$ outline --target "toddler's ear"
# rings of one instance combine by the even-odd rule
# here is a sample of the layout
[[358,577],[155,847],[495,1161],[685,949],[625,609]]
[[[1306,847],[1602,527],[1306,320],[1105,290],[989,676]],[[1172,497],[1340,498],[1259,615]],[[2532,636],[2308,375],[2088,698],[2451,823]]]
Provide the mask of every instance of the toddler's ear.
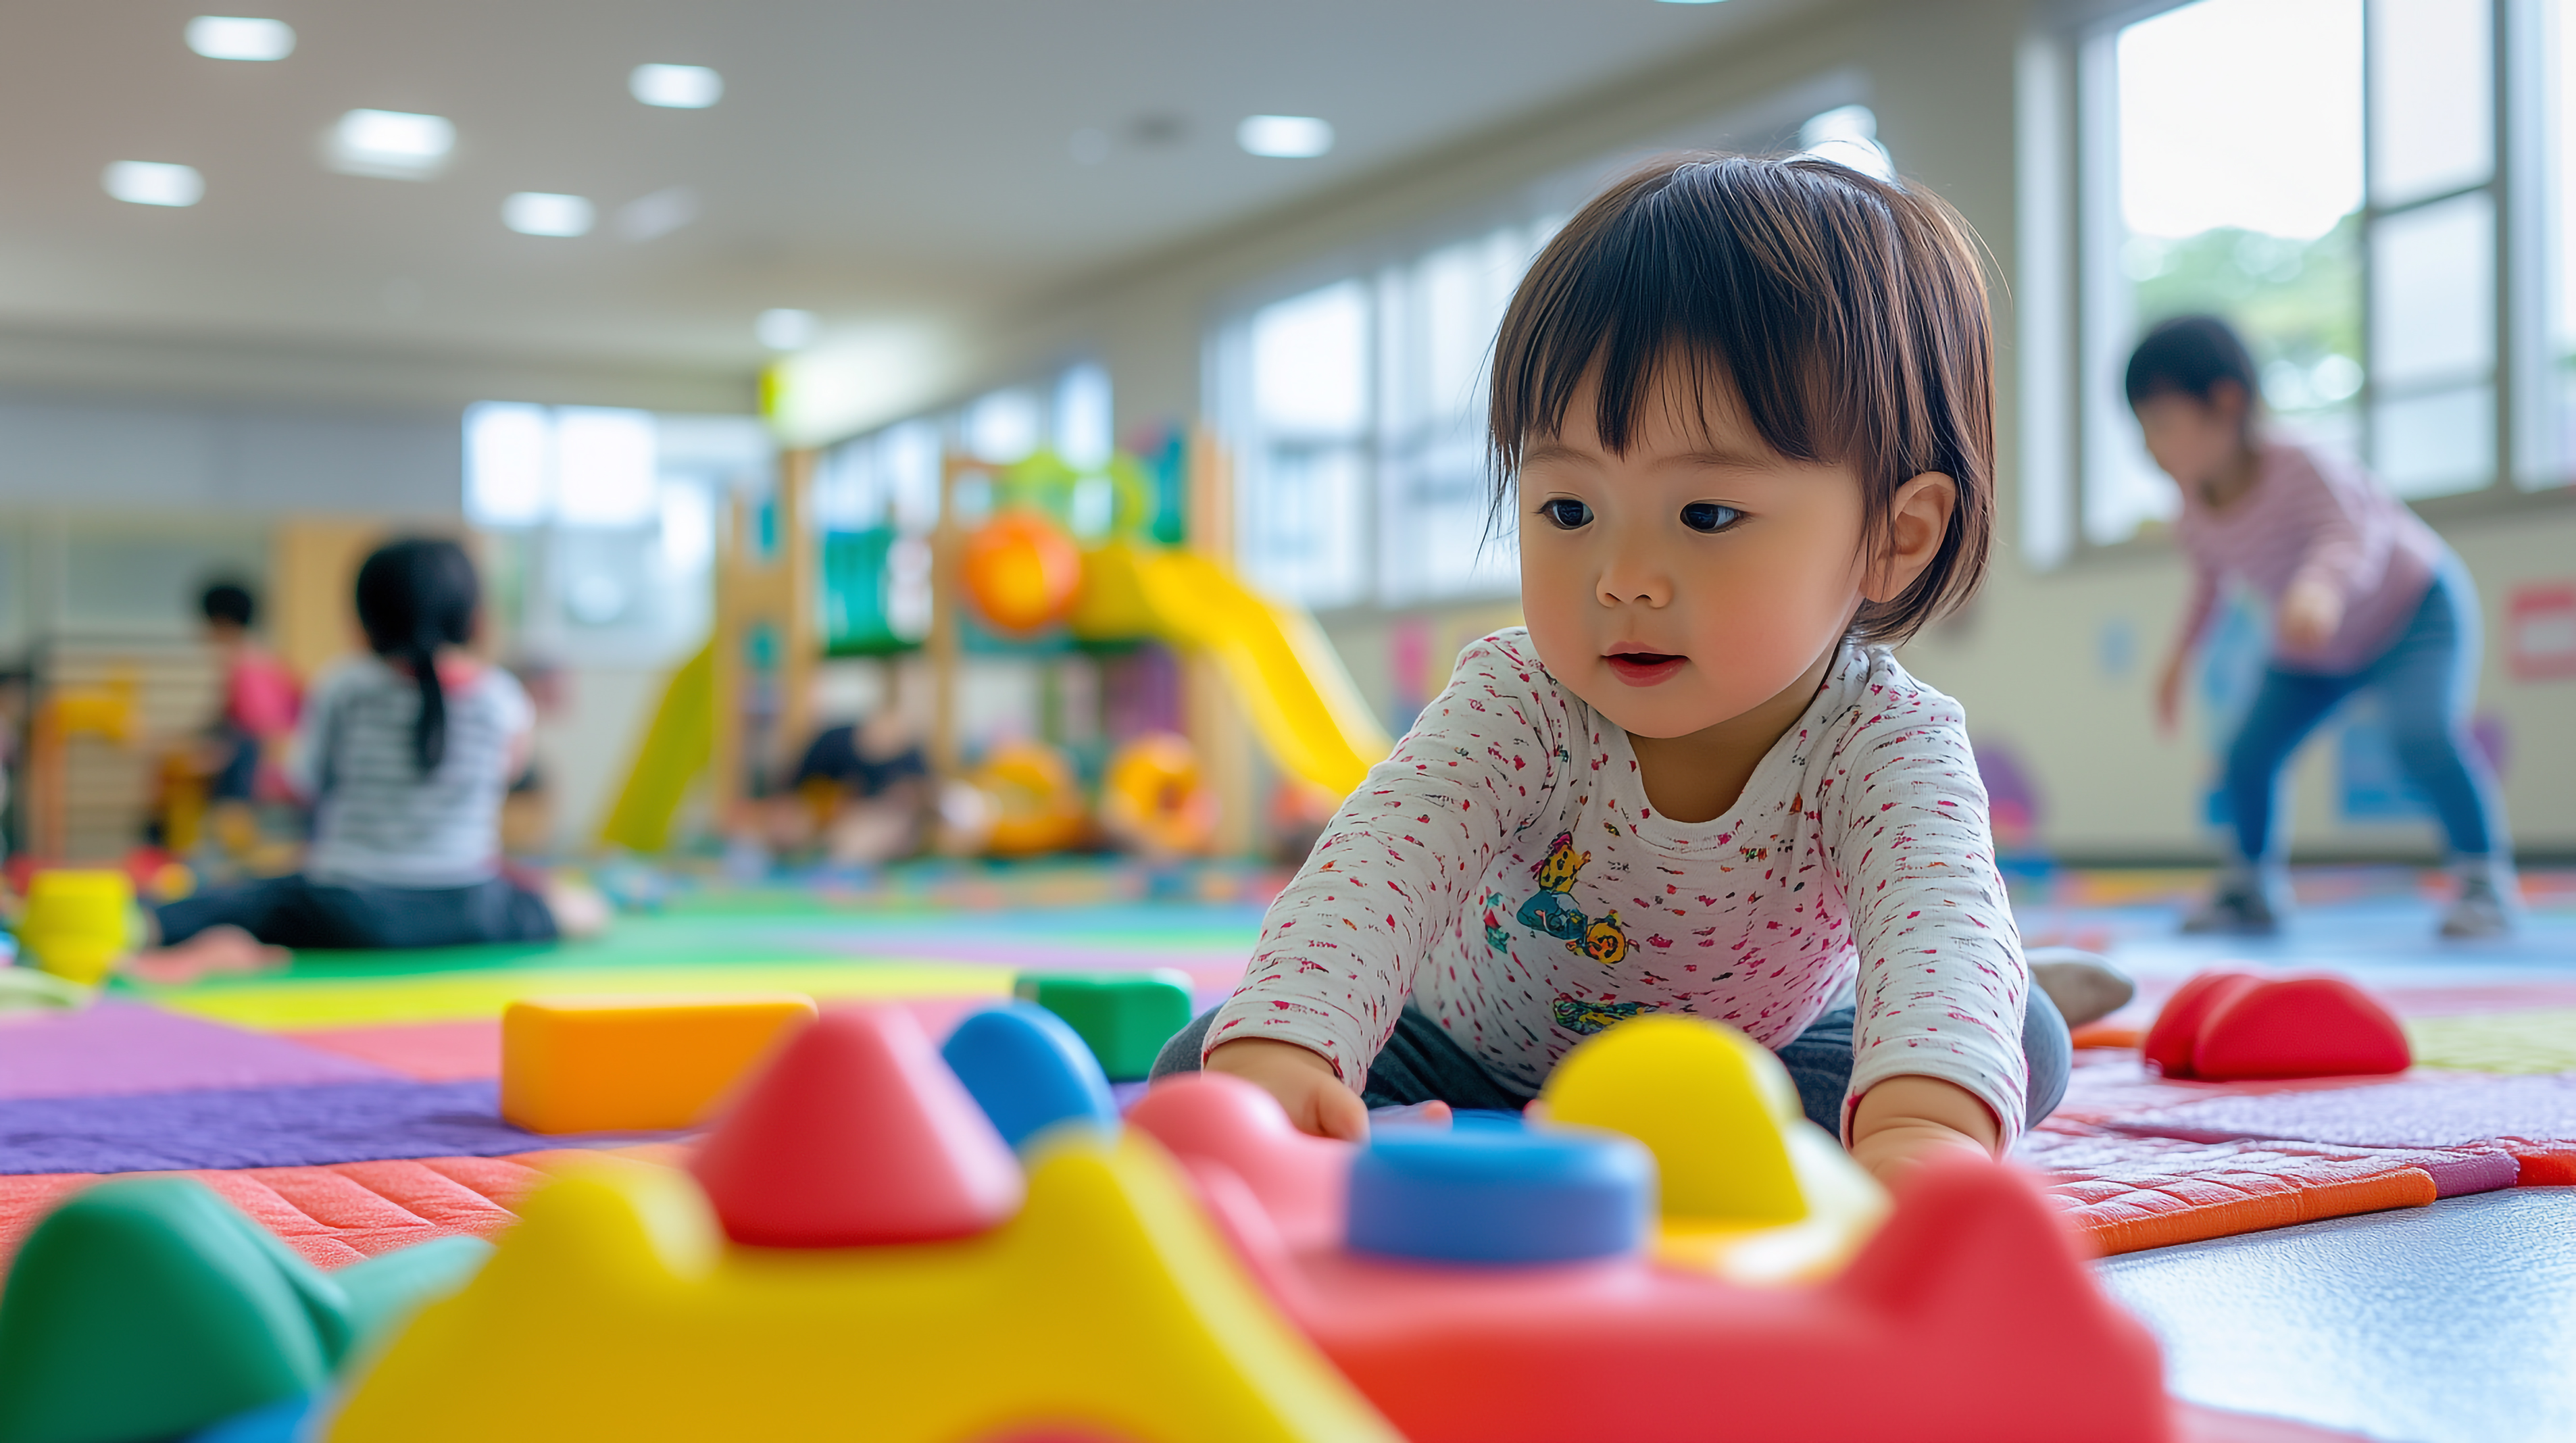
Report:
[[1861,594],[1870,602],[1885,603],[1904,595],[1937,556],[1949,529],[1958,494],[1955,480],[1943,472],[1924,472],[1900,484],[1890,502],[1880,554],[1874,559]]

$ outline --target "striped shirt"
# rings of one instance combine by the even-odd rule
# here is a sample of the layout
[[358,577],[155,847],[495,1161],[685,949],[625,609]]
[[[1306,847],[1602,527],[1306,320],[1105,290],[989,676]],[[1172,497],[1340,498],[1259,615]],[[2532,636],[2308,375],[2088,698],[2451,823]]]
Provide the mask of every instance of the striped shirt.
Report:
[[1770,749],[1724,817],[1679,823],[1651,809],[1626,734],[1556,682],[1518,627],[1493,634],[1464,650],[1448,687],[1338,813],[1297,876],[1273,903],[1245,978],[1206,1034],[1209,1048],[1246,1037],[1289,1041],[1321,1054],[1356,1088],[1408,1000],[1508,1085],[1533,1095],[1557,1061],[1586,1037],[1629,1017],[1662,1011],[1723,1021],[1776,1050],[1845,998],[1856,1004],[1854,1067],[1845,1106],[1891,1075],[1929,1075],[1965,1088],[1992,1108],[2008,1141],[2020,1132],[2028,1082],[2021,1027],[2029,976],[1993,852],[1984,794],[1958,703],[1912,678],[1884,648],[1846,644],[1803,716]]
[[412,733],[421,702],[416,679],[370,655],[340,662],[320,675],[307,698],[289,774],[298,791],[313,799],[315,832],[304,871],[314,881],[430,889],[470,886],[488,880],[500,870],[499,813],[509,784],[513,744],[533,723],[533,707],[514,677],[495,667],[440,669],[445,680],[446,738],[442,764],[425,778],[416,764]]
[[2195,573],[2183,635],[2196,642],[2213,615],[2223,582],[2239,581],[2276,606],[2286,592],[2305,578],[2323,581],[2341,596],[2345,610],[2339,629],[2314,651],[2294,652],[2275,641],[2275,658],[2294,670],[2336,674],[2356,672],[2380,656],[2414,614],[2449,554],[2445,543],[2401,501],[2353,463],[2326,451],[2272,439],[2260,445],[2257,478],[2251,489],[2215,511],[2189,485],[2182,488],[2184,507],[2175,533]]

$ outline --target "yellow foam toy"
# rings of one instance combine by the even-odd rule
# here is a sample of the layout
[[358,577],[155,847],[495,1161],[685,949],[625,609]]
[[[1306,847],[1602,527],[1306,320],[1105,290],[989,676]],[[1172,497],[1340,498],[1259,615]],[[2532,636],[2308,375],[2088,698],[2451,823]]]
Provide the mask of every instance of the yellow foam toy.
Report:
[[133,888],[129,876],[117,870],[51,869],[36,872],[30,881],[26,910],[17,931],[20,940],[43,970],[76,983],[95,986],[133,945]]
[[869,1440],[873,1443],[955,1443],[1048,1426],[1152,1443],[1218,1438],[1256,1443],[1397,1443],[1397,1433],[1269,1302],[1198,1211],[1176,1166],[1149,1138],[1074,1130],[1038,1152],[1021,1215],[988,1233],[956,1242],[831,1250],[748,1249],[725,1241],[694,1181],[680,1172],[609,1160],[581,1167],[535,1193],[485,1269],[463,1292],[429,1307],[360,1379],[327,1436],[332,1443],[538,1443],[577,1437],[677,1443],[717,1439]]
[[1657,1255],[1669,1264],[1710,1270],[1742,1282],[1795,1281],[1823,1275],[1846,1261],[1885,1216],[1890,1205],[1882,1189],[1828,1136],[1803,1117],[1794,1086],[1775,1055],[1734,1029],[1701,1019],[1652,1015],[1617,1024],[1576,1047],[1549,1078],[1541,1092],[1550,1121],[1607,1128],[1636,1138],[1655,1154],[1660,1174],[1662,1223]]
[[504,1119],[538,1133],[672,1129],[696,1124],[727,1090],[767,1053],[785,1030],[812,1018],[817,1010],[813,998],[788,991],[675,996],[587,995],[540,997],[514,1002],[503,1013],[500,1109]]

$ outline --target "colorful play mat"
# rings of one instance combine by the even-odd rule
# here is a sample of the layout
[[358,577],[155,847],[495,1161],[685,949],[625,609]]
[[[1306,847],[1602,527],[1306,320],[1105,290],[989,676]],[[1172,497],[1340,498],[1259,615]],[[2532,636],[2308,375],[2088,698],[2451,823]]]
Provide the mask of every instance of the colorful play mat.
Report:
[[[1228,870],[1149,878],[1107,867],[927,868],[855,886],[680,890],[657,913],[622,916],[606,939],[544,948],[451,949],[397,954],[302,953],[286,971],[161,989],[119,983],[91,1007],[0,1020],[0,1267],[26,1229],[64,1194],[103,1174],[176,1171],[199,1177],[318,1265],[333,1266],[445,1234],[497,1234],[551,1158],[568,1149],[626,1149],[663,1157],[688,1144],[671,1133],[538,1137],[500,1120],[498,1014],[511,999],[536,995],[771,989],[905,1003],[935,1029],[1007,990],[1020,970],[1179,969],[1208,1002],[1230,985],[1255,937],[1272,877]],[[2282,944],[2206,944],[2169,937],[2173,882],[2084,875],[2055,878],[2022,908],[2026,934],[2105,947],[2142,977],[2141,1000],[2087,1039],[2065,1103],[2018,1152],[2101,1253],[2127,1252],[2511,1187],[2576,1183],[2576,935],[2576,912],[2551,887],[2515,942],[2446,949],[2374,921],[2373,901],[2406,898],[2404,874],[2311,882],[2321,907]],[[2335,967],[2370,985],[2407,1022],[2419,1065],[2394,1078],[2222,1084],[2168,1081],[2145,1070],[2126,1041],[2182,976],[2218,960],[2264,968]]]

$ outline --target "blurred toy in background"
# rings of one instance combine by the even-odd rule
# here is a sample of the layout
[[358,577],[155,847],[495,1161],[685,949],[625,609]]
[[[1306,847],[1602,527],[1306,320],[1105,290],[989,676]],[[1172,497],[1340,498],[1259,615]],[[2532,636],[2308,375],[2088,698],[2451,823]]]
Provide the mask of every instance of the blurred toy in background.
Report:
[[964,590],[984,620],[1006,634],[1032,632],[1064,620],[1071,613],[1083,584],[1084,560],[1072,536],[1043,512],[1027,507],[1012,507],[995,516],[967,538],[963,562]]
[[1072,761],[1061,749],[1042,742],[1020,741],[997,746],[968,777],[945,786],[939,798],[941,852],[959,856],[980,854],[1001,857],[1027,857],[1073,849],[1086,843],[1091,835],[1090,818]]
[[874,866],[915,853],[923,843],[930,791],[924,754],[900,708],[885,705],[862,721],[827,726],[812,739],[782,787],[759,804],[760,843],[776,856],[817,853],[832,866]]
[[1150,861],[1161,862],[1205,853],[1212,839],[1215,819],[1215,797],[1203,778],[1197,753],[1186,737],[1170,732],[1152,732],[1125,743],[1110,759],[1102,781],[1099,811],[1101,829],[1113,843]]

